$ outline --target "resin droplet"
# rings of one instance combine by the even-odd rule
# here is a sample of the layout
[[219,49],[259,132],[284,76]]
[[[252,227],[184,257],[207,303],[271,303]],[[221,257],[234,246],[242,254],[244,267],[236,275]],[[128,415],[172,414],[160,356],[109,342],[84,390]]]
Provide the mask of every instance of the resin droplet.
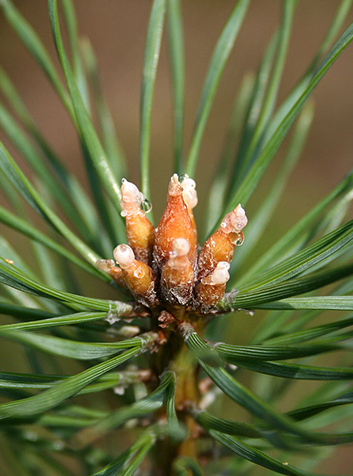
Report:
[[181,180],[181,184],[183,191],[183,198],[187,206],[187,208],[195,235],[197,242],[197,230],[195,221],[192,209],[198,204],[198,199],[196,189],[196,182],[192,179],[187,175],[187,174],[183,175]]
[[234,210],[226,215],[223,219],[220,226],[212,236],[206,241],[199,254],[198,263],[199,268],[198,279],[201,280],[212,272],[216,267],[219,262],[224,261],[230,263],[234,253],[234,249],[239,240],[244,241],[244,237],[242,230],[246,225],[248,221],[244,209],[239,204]]
[[188,209],[192,210],[197,205],[198,201],[198,199],[196,189],[196,182],[192,179],[186,174],[182,176],[181,185],[183,189],[183,197]]
[[197,240],[196,229],[190,217],[187,206],[183,197],[183,189],[180,184],[178,179],[178,175],[174,174],[171,178],[169,186],[166,207],[156,230],[155,242],[153,254],[154,260],[154,266],[157,272],[161,272],[163,267],[168,260],[173,249],[173,244],[175,239],[182,237],[189,243],[190,248],[188,253],[188,257],[194,268],[196,264],[197,248]]
[[152,210],[152,204],[149,200],[145,198],[141,203],[140,207],[143,212],[148,213]]
[[125,244],[121,244],[114,249],[114,257],[121,268],[125,283],[130,290],[139,302],[147,306],[153,306],[158,304],[156,289],[156,279],[155,274],[151,268],[145,263],[135,259],[134,253],[131,247]]
[[176,238],[173,243],[173,249],[168,260],[163,268],[161,276],[160,285],[161,298],[167,303],[182,306],[187,305],[192,299],[195,274],[192,264],[189,259],[188,255],[190,248],[189,242],[183,238]]
[[171,254],[173,253],[176,257],[182,257],[187,256],[190,250],[190,246],[189,242],[186,239],[182,238],[178,238],[174,240],[173,245],[173,250]]
[[135,259],[135,256],[133,251],[131,247],[127,245],[123,244],[121,244],[116,247],[113,252],[114,257],[116,261],[122,269],[126,269],[129,268]]
[[202,280],[203,283],[205,283],[213,285],[225,284],[230,278],[229,272],[230,264],[227,262],[223,261],[218,263],[215,269],[212,273]]
[[244,238],[245,240],[243,232],[240,232],[236,237],[236,238],[231,241],[236,245],[234,246],[241,246],[244,242]]
[[196,297],[197,301],[201,308],[201,312],[205,313],[209,311],[221,300],[224,295],[227,281],[229,280],[230,276],[228,271],[230,266],[228,262],[223,261],[218,263],[214,271],[210,274],[201,280],[201,282],[197,285],[196,290]]
[[126,224],[126,232],[129,245],[133,250],[137,259],[151,265],[152,259],[152,253],[154,241],[154,228],[152,224],[145,215],[145,211],[150,211],[152,207],[151,203],[149,202],[134,184],[123,179],[121,188],[122,198],[120,203],[122,208],[121,215],[125,218]]

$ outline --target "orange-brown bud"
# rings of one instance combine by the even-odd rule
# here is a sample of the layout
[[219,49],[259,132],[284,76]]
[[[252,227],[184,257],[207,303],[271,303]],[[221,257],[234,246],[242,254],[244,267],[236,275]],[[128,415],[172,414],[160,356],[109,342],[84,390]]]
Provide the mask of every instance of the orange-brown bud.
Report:
[[169,304],[174,304],[184,306],[188,304],[192,298],[195,278],[195,273],[192,264],[188,258],[189,248],[190,248],[189,243],[185,238],[176,238],[173,243],[173,250],[170,254],[170,258],[163,267],[160,282],[160,290],[162,299]]
[[207,312],[211,309],[220,301],[224,294],[227,282],[230,276],[228,271],[230,266],[228,262],[224,261],[220,261],[217,265],[214,271],[206,277],[202,279],[200,283],[196,287],[195,293],[197,302],[201,309],[201,312]]
[[183,197],[183,189],[179,182],[177,174],[174,174],[170,181],[168,192],[166,207],[156,230],[154,250],[153,253],[155,267],[160,271],[168,260],[171,252],[173,251],[173,243],[175,239],[182,237],[188,241],[190,246],[188,257],[195,268],[197,253],[197,238],[196,229],[191,220],[188,209]]
[[240,244],[244,241],[244,236],[241,230],[247,225],[247,218],[244,209],[239,204],[234,210],[226,215],[222,221],[220,226],[205,243],[202,248],[199,255],[198,262],[199,271],[198,278],[200,280],[212,272],[216,267],[219,262],[224,261],[230,263],[233,256],[235,245]]
[[139,302],[147,306],[155,306],[158,302],[156,292],[156,281],[155,274],[151,268],[147,264],[137,260],[135,258],[134,252],[130,246],[123,244],[116,247],[113,253],[116,260],[122,270],[122,272],[126,285],[134,295]]
[[97,268],[106,273],[115,281],[118,285],[126,288],[126,286],[121,268],[120,268],[116,266],[114,260],[110,259],[104,260],[105,259],[100,259],[95,262]]
[[150,265],[152,262],[152,253],[154,241],[154,228],[152,224],[146,216],[144,211],[141,209],[141,205],[144,200],[144,196],[133,183],[129,182],[123,178],[121,190],[122,196],[121,204],[122,210],[121,215],[126,219],[126,232],[129,246],[133,249],[136,259]]

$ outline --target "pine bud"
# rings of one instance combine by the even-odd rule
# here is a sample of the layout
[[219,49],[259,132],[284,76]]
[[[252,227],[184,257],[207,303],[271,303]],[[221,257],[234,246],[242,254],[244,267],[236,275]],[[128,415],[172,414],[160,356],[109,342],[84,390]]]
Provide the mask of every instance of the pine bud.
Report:
[[190,248],[187,255],[194,268],[196,264],[197,250],[197,240],[196,229],[190,217],[187,206],[183,197],[183,189],[179,182],[177,174],[174,174],[171,178],[169,186],[166,207],[156,230],[154,250],[153,252],[155,268],[160,272],[168,260],[171,252],[173,252],[173,244],[175,239],[182,237],[188,241]]
[[244,209],[239,205],[234,210],[226,215],[222,221],[220,226],[205,243],[202,248],[199,255],[198,262],[199,271],[198,278],[200,281],[214,270],[219,262],[224,261],[230,263],[233,256],[235,245],[243,244],[244,236],[241,230],[247,225],[247,218]]
[[160,285],[161,296],[164,301],[170,304],[174,304],[184,306],[188,304],[192,298],[195,274],[192,264],[187,256],[190,250],[189,242],[183,238],[176,238],[173,243],[173,250],[170,254],[170,257],[164,266],[162,271]]
[[129,245],[133,250],[137,259],[147,264],[152,264],[152,252],[154,241],[154,228],[152,224],[147,218],[144,211],[141,209],[141,205],[145,198],[144,196],[134,184],[123,178],[121,190],[122,196],[121,204],[122,210],[121,215],[126,219],[126,232]]
[[159,303],[158,302],[156,292],[156,282],[155,275],[152,269],[145,263],[136,259],[133,251],[131,247],[125,244],[121,244],[114,249],[114,257],[121,269],[126,285],[134,295],[139,302],[147,306],[153,306]]

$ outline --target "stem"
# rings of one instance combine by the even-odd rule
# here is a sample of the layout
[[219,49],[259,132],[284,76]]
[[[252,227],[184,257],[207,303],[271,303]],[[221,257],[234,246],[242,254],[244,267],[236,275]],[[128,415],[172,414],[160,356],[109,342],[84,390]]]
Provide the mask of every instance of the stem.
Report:
[[[195,437],[198,427],[198,425],[190,414],[190,406],[198,406],[201,396],[198,384],[198,373],[199,369],[197,361],[191,355],[184,343],[184,341],[180,334],[168,329],[166,333],[168,344],[163,346],[157,354],[152,355],[151,365],[156,376],[160,375],[167,369],[174,371],[176,375],[175,404],[179,422],[187,428],[188,436],[180,445],[169,438],[159,442],[158,451],[155,456],[158,476],[169,476],[173,473],[172,468],[173,461],[180,456],[190,457],[197,459],[197,441]],[[162,417],[165,418],[164,412]]]

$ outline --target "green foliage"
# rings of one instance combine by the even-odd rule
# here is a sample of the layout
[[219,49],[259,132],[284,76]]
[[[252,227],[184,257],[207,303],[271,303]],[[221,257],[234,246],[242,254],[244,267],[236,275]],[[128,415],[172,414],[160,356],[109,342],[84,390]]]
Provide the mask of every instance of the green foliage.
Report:
[[[317,85],[353,39],[353,23],[336,39],[350,11],[351,0],[343,0],[314,59],[281,104],[277,104],[297,1],[284,1],[281,22],[264,52],[257,74],[246,74],[236,98],[222,155],[210,192],[208,211],[202,218],[205,231],[213,229],[239,203],[246,204],[289,133],[284,158],[258,211],[250,217],[243,249],[232,265],[233,274],[227,294],[197,330],[188,322],[177,324],[171,342],[163,346],[157,319],[95,267],[96,259],[110,257],[114,247],[125,240],[125,226],[120,214],[120,182],[128,167],[99,78],[96,58],[89,40],[79,40],[73,0],[48,0],[49,19],[59,62],[53,61],[39,37],[11,0],[0,0],[2,13],[52,85],[77,133],[91,190],[89,194],[48,144],[7,73],[0,68],[0,126],[3,139],[0,143],[0,180],[2,195],[10,206],[0,206],[0,223],[21,234],[30,261],[21,258],[10,242],[0,238],[1,340],[15,354],[20,347],[29,362],[26,371],[0,373],[0,402],[1,460],[9,476],[43,474],[108,476],[140,474],[190,475],[215,474],[258,474],[313,475],[312,459],[318,463],[326,457],[320,448],[353,442],[351,406],[353,402],[351,357],[353,317],[336,313],[353,311],[353,222],[345,218],[353,188],[353,170],[255,262],[250,258],[279,202],[288,179],[304,147],[315,111],[310,98]],[[174,171],[195,176],[205,130],[223,73],[251,1],[237,1],[218,39],[207,70],[188,152],[183,151],[185,91],[185,56],[181,1],[177,0],[154,0],[151,7],[142,72],[140,123],[141,191],[150,198],[150,149],[153,100],[164,26],[167,31],[171,70],[174,128]],[[248,344],[222,343],[229,338],[224,313],[235,319],[241,310],[264,310],[262,320]],[[94,283],[111,284],[109,300],[85,294],[80,283],[87,279]],[[317,383],[306,388],[304,398],[297,393],[298,379]],[[240,407],[246,411],[246,421],[235,421],[233,416]],[[320,325],[311,325],[312,319],[322,316]],[[39,228],[33,211],[43,220]],[[283,400],[292,410],[284,412]],[[217,402],[225,402],[226,412]],[[217,458],[212,450],[217,442]],[[19,155],[25,166],[16,162]]]

